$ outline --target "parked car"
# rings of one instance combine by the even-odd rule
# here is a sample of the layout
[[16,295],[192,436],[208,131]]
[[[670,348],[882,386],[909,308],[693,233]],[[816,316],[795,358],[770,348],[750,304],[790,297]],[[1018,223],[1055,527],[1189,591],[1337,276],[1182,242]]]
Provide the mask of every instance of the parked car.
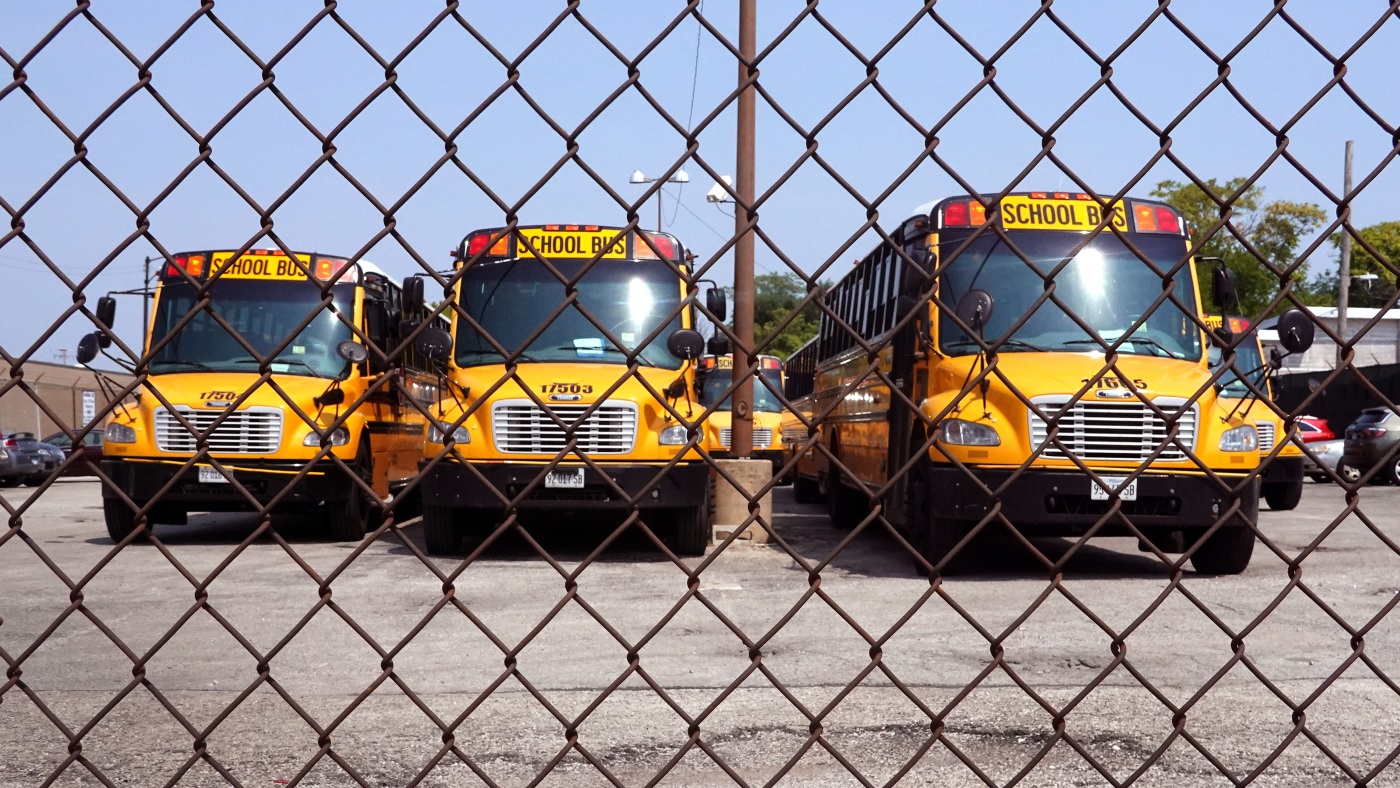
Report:
[[[104,431],[98,427],[84,436],[82,445],[77,448],[81,455],[79,459],[64,469],[63,476],[94,476],[103,458],[103,449]],[[71,439],[65,434],[60,432],[45,437],[43,442],[58,448],[66,458],[73,450]]]
[[[49,461],[47,454],[34,437],[33,433],[21,432],[17,433],[7,433],[0,437],[0,447],[6,452],[8,459],[6,465],[0,468],[0,486],[12,487],[22,482],[32,482],[36,477],[42,479],[44,475],[44,470]],[[57,460],[49,468],[57,467]]]
[[1364,409],[1358,419],[1346,428],[1344,450],[1337,469],[1339,474],[1348,481],[1356,481],[1383,461],[1387,464],[1377,475],[1376,479],[1387,479],[1393,483],[1400,484],[1400,457],[1387,455],[1395,444],[1400,441],[1400,416],[1384,406]]
[[1316,482],[1326,482],[1331,479],[1325,472],[1323,466],[1327,469],[1335,471],[1343,453],[1345,441],[1341,439],[1328,440],[1308,443],[1308,450],[1314,452],[1322,464],[1322,467],[1310,457],[1304,456],[1304,475]]
[[1325,419],[1305,415],[1298,417],[1297,422],[1301,439],[1305,443],[1309,443],[1332,440],[1337,438]]

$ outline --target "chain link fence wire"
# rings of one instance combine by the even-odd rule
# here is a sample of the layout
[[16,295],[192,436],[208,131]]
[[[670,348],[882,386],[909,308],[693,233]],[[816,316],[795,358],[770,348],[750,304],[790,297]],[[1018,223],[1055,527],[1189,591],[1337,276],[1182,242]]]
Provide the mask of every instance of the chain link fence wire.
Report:
[[[658,30],[616,44],[591,3],[563,2],[524,37],[449,1],[406,40],[387,47],[328,0],[272,48],[248,43],[213,0],[204,0],[157,42],[128,43],[100,3],[78,2],[25,50],[0,50],[12,76],[0,90],[0,112],[40,115],[72,150],[35,189],[0,183],[3,259],[34,259],[72,298],[35,343],[0,348],[11,370],[0,395],[30,399],[74,446],[105,426],[108,458],[94,468],[111,541],[94,538],[86,564],[64,558],[42,533],[80,451],[43,473],[27,498],[7,494],[0,552],[31,567],[0,584],[0,715],[6,784],[886,784],[1396,784],[1396,666],[1376,651],[1400,595],[1392,566],[1366,612],[1336,604],[1337,589],[1306,571],[1347,531],[1374,552],[1400,556],[1390,513],[1362,506],[1400,458],[1397,442],[1352,474],[1299,440],[1297,420],[1342,381],[1400,416],[1355,355],[1396,297],[1347,338],[1306,310],[1294,330],[1341,346],[1345,359],[1292,408],[1280,407],[1246,357],[1253,334],[1217,332],[1197,303],[1192,260],[1213,239],[1237,239],[1270,287],[1253,322],[1300,307],[1305,262],[1344,232],[1394,280],[1397,265],[1351,222],[1351,205],[1384,174],[1394,149],[1344,193],[1290,150],[1289,138],[1342,96],[1393,149],[1397,133],[1385,107],[1348,82],[1348,61],[1394,36],[1398,4],[1367,6],[1371,19],[1344,47],[1324,45],[1285,1],[1257,8],[1254,26],[1220,48],[1167,2],[1143,5],[1137,23],[1112,42],[1051,2],[1017,7],[1017,22],[993,47],[973,43],[964,12],[934,1],[906,6],[884,41],[856,41],[818,0],[771,9],[753,62],[741,58],[730,9],[676,2]],[[744,86],[798,151],[758,162],[765,178],[712,249],[689,248],[642,223],[682,169],[722,184],[732,163],[700,142],[726,130]],[[713,327],[713,344],[787,412],[771,474],[754,490],[708,425],[729,421],[733,383],[699,399],[697,329]],[[75,173],[100,185],[135,224],[81,271],[57,258],[29,225],[62,200]],[[1282,167],[1318,193],[1333,217],[1286,261],[1253,246],[1241,217],[1248,187]],[[777,269],[802,281],[800,301],[745,347],[712,292],[747,232]],[[44,342],[81,322],[88,347],[131,372],[110,377],[92,420],[75,424],[28,383]],[[376,84],[335,118],[305,111],[278,79],[318,37],[333,35],[377,71]],[[1275,147],[1241,183],[1224,191],[1172,141],[1224,100]],[[686,122],[649,88],[660,48],[696,33],[740,76],[733,90]],[[1131,178],[1095,184],[1056,149],[1101,104],[1129,114],[1157,144]],[[120,91],[90,119],[63,113],[34,77],[51,52],[71,36],[119,57]],[[309,163],[256,184],[220,159],[220,136],[277,106],[319,146]],[[1234,64],[1285,31],[1330,65],[1326,84],[1296,87],[1285,118],[1257,108],[1234,78]],[[1216,74],[1165,121],[1115,78],[1120,60],[1167,35]],[[621,191],[595,166],[596,125],[621,106],[680,143],[642,193]],[[219,117],[193,117],[162,79],[162,67],[193,33],[218,36],[219,68],[259,76]],[[1259,511],[1259,491],[1290,453],[1304,455],[1343,500],[1301,540],[1280,538]],[[766,62],[799,57],[814,31],[862,76],[822,113],[792,112],[761,78]],[[1055,33],[1060,57],[1091,65],[1098,77],[1048,120],[999,79],[999,64]],[[473,75],[479,102],[456,107],[448,124],[399,78],[418,52],[446,37],[476,46],[492,68]],[[974,104],[985,101],[1039,142],[1013,178],[993,185],[944,141]],[[906,109],[888,78],[931,29],[981,75],[944,107]],[[819,172],[856,206],[809,216],[851,230],[822,260],[793,258],[787,231],[759,219]],[[155,107],[179,128],[180,165],[155,190],[115,175],[152,151],[92,152],[136,104]],[[877,115],[914,138],[892,176],[872,190],[818,144],[851,118]],[[345,247],[298,255],[302,200],[332,173],[370,208],[370,228]],[[419,161],[392,190],[360,174],[341,152],[386,96],[405,110],[401,145]],[[439,199],[442,177],[470,183],[494,208],[451,229],[463,241],[449,265],[400,219],[416,199]],[[525,108],[546,130],[517,187],[492,182],[471,147],[505,105]],[[1109,248],[1141,274],[1135,314],[1109,333],[1074,290],[1093,251]],[[148,247],[158,258],[154,327],[117,332],[97,278]],[[193,253],[159,219],[195,181],[226,186],[254,220],[216,221]],[[1214,223],[1177,232],[1169,255],[1133,221],[1182,221],[1163,204],[1142,201],[1164,162],[1206,195]],[[604,62],[620,76],[580,118],[550,111],[552,86],[528,76],[571,56]],[[1018,198],[1096,208],[1073,242],[1043,250],[1007,216]],[[1072,385],[1045,397],[1046,355],[1017,337],[1048,314],[1079,338]],[[1040,442],[989,472],[975,430],[995,409],[1038,424]],[[547,228],[530,203],[563,179],[600,196],[585,215],[614,217],[603,225]],[[1134,409],[1132,462],[1106,462],[1084,422],[1102,402]],[[205,509],[251,511],[257,526],[197,552],[170,527]],[[1241,467],[1220,467],[1218,410],[1279,432]],[[1298,626],[1314,680],[1283,680],[1250,642]],[[965,196],[908,221],[893,199],[931,168]],[[762,374],[781,334],[815,308],[821,332],[780,380]],[[1132,537],[1144,551],[1123,573],[1082,571],[1105,535]],[[725,484],[747,491],[746,519],[710,545],[711,506]],[[1167,462],[1212,508],[1191,520],[1156,486]],[[760,498],[823,497],[832,524],[806,525],[759,502]],[[998,281],[979,312],[969,264],[1022,271],[1020,302]],[[210,647],[245,667],[193,693]],[[155,567],[180,592],[122,589],[123,578]],[[1200,344],[1195,355],[1148,333],[1166,318]],[[558,546],[551,531],[596,519],[586,546]],[[1234,583],[1242,554],[1269,581],[1253,596]],[[627,597],[633,574],[665,578],[665,597]],[[1253,403],[1242,417],[1217,395],[1233,376]],[[271,582],[248,563],[275,548],[289,561]],[[386,248],[409,264],[397,279],[367,262]],[[43,599],[43,621],[14,622],[24,596]],[[753,607],[731,591],[766,587],[780,602]],[[1035,486],[1048,464],[1075,493]],[[1052,170],[1064,195],[1026,196]],[[870,552],[896,557],[901,574],[869,568]],[[155,441],[158,457],[121,449],[122,441]],[[572,234],[595,244],[573,252],[551,240]],[[608,299],[645,300],[641,320]],[[763,549],[740,543],[745,529],[767,535]],[[84,216],[70,214],[64,232],[83,233]]]

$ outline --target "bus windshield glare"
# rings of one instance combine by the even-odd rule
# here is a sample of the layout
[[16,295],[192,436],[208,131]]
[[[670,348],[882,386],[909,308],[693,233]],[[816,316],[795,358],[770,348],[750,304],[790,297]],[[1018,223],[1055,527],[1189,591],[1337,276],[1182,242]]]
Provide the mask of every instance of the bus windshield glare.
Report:
[[[1197,323],[1170,299],[1152,307],[1163,288],[1162,279],[1118,238],[1105,232],[1096,237],[1054,275],[1054,294],[1065,307],[1048,300],[1037,307],[1033,306],[1046,288],[1045,280],[1082,238],[1080,234],[1048,231],[1009,232],[1021,256],[995,235],[985,234],[969,246],[941,275],[939,298],[951,310],[965,293],[978,288],[993,296],[993,307],[983,335],[988,344],[1002,340],[1001,352],[1044,351],[1092,352],[1101,350],[1100,341],[1070,318],[1069,311],[1091,326],[1105,344],[1115,343],[1145,314],[1147,319],[1117,348],[1120,353],[1169,357],[1197,361],[1201,358],[1201,340]],[[1132,237],[1136,248],[1163,272],[1175,266],[1186,251],[1180,236],[1142,234]],[[940,346],[947,355],[974,354],[979,347],[944,313],[940,322]],[[1177,300],[1192,309],[1196,300],[1189,268],[1181,267],[1171,283]],[[945,233],[943,249],[955,249],[967,235]],[[1030,312],[1029,319],[1013,333],[1009,330]]]
[[[626,363],[626,356],[655,333],[654,339],[640,347],[639,364],[678,370],[682,362],[666,350],[666,338],[681,327],[679,278],[669,267],[655,261],[599,260],[576,283],[578,301],[551,319],[556,307],[566,299],[565,285],[548,269],[533,259],[519,258],[500,262],[478,263],[466,271],[460,283],[461,306],[494,341],[510,352],[523,351],[522,362]],[[503,357],[481,333],[459,316],[456,322],[455,359],[460,367],[503,363]],[[555,259],[551,263],[566,279],[576,277],[588,260]],[[622,347],[608,341],[598,326],[604,326]],[[526,341],[543,327],[543,331],[526,346]],[[590,322],[581,309],[594,318]]]
[[[328,378],[344,378],[351,366],[335,352],[339,342],[355,337],[336,311],[348,316],[353,314],[354,286],[343,285],[332,288],[333,307],[320,309],[321,289],[308,282],[298,282],[221,279],[209,285],[211,302],[207,310],[200,310],[153,357],[148,367],[152,374],[211,371],[224,372],[257,372],[259,363],[210,313],[216,314],[264,358],[283,344],[310,314],[317,314],[273,359],[270,368],[275,373]],[[151,347],[158,347],[199,301],[194,286],[184,281],[164,283],[152,325]]]
[[[715,403],[733,383],[732,377],[729,370],[719,370],[705,375],[699,394],[700,405],[707,407]],[[755,411],[762,412],[780,413],[783,409],[781,403],[767,386],[755,380],[753,387],[753,406]],[[779,370],[765,370],[762,374],[774,388],[781,390],[782,384]],[[717,406],[716,411],[732,411],[732,397],[727,397]]]

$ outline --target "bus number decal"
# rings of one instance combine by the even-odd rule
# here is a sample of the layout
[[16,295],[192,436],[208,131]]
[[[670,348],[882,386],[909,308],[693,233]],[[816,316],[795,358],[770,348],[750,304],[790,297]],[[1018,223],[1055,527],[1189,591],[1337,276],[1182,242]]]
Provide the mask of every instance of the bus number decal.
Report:
[[[1091,384],[1100,389],[1128,389],[1128,381],[1124,379],[1117,377],[1106,376],[1106,377],[1095,379],[1081,379],[1081,382],[1087,385]],[[1139,389],[1145,389],[1149,387],[1143,379],[1133,379],[1131,382],[1133,386]]]
[[231,401],[237,399],[238,393],[231,391],[206,391],[199,394],[199,399],[204,400]]
[[559,383],[550,383],[542,384],[540,388],[542,393],[551,394],[559,393],[578,394],[589,394],[593,393],[593,386],[590,384],[566,383]]

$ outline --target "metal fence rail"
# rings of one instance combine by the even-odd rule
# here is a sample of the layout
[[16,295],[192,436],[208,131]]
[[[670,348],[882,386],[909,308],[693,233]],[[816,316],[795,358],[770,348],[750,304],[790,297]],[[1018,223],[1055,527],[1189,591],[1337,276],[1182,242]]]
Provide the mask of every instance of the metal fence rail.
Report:
[[[879,46],[860,45],[825,2],[770,9],[753,59],[744,58],[734,19],[696,0],[676,4],[650,42],[613,43],[590,2],[560,3],[537,33],[506,41],[479,9],[450,0],[413,35],[388,49],[329,0],[272,50],[245,41],[212,0],[197,5],[158,42],[128,43],[103,4],[80,0],[24,51],[0,50],[12,76],[0,89],[0,114],[38,113],[73,151],[33,190],[0,181],[0,257],[36,261],[72,295],[36,343],[0,347],[11,372],[0,395],[29,398],[74,443],[106,425],[109,459],[95,469],[107,512],[130,530],[77,564],[42,532],[75,453],[24,497],[6,495],[0,556],[30,568],[0,583],[0,732],[27,731],[0,782],[258,784],[239,748],[286,747],[278,782],[478,784],[939,784],[1396,783],[1400,745],[1327,705],[1361,686],[1381,729],[1400,701],[1395,662],[1367,643],[1393,644],[1394,574],[1360,613],[1308,571],[1345,530],[1388,558],[1400,553],[1381,487],[1400,443],[1353,481],[1322,469],[1340,500],[1298,540],[1261,525],[1257,489],[1328,388],[1400,412],[1362,367],[1349,362],[1271,400],[1262,379],[1242,384],[1257,401],[1249,417],[1279,424],[1277,445],[1236,473],[1212,460],[1223,371],[1175,367],[1180,393],[1141,372],[1173,351],[1134,350],[1133,334],[1167,313],[1228,361],[1247,351],[1244,335],[1217,336],[1194,301],[1193,260],[1213,240],[1238,239],[1270,292],[1252,321],[1305,305],[1302,262],[1329,254],[1328,238],[1347,233],[1394,280],[1398,267],[1350,221],[1352,204],[1381,180],[1394,149],[1346,193],[1293,152],[1289,140],[1339,96],[1393,143],[1391,111],[1348,83],[1348,62],[1394,36],[1400,2],[1378,7],[1346,46],[1325,43],[1281,0],[1225,48],[1210,44],[1171,3],[1146,4],[1131,31],[1107,44],[1053,1],[1019,7],[1015,29],[990,49],[946,3],[910,4]],[[332,173],[369,206],[374,220],[325,274],[309,254],[287,276],[312,289],[294,316],[261,338],[215,289],[237,276],[216,254],[196,263],[160,216],[201,179],[224,185],[247,207],[233,234],[200,241],[235,258],[302,248],[298,202]],[[766,181],[722,187],[736,211],[734,231],[691,258],[643,225],[644,205],[687,165],[722,184],[731,151],[701,144],[728,127],[746,88],[798,152],[757,161]],[[30,383],[43,343],[82,322],[132,374],[113,378],[92,421],[78,424]],[[278,80],[317,37],[334,33],[375,64],[378,82],[332,122],[304,111]],[[260,79],[213,122],[182,112],[162,68],[195,33],[219,36]],[[1283,262],[1249,242],[1245,192],[1274,167],[1287,167],[1320,196],[1330,216]],[[61,208],[73,176],[83,173],[129,214],[127,234],[75,268],[31,231],[32,215]],[[1201,55],[1216,75],[1170,117],[1142,109],[1114,76],[1133,49],[1166,32]],[[1238,187],[1222,192],[1173,140],[1225,96],[1275,145]],[[79,31],[121,55],[124,89],[90,119],[58,110],[36,75],[58,44]],[[1120,245],[1156,286],[1125,332],[1104,333],[1066,283],[1095,239]],[[999,78],[1002,62],[1054,30],[1099,76],[1055,116],[1024,109]],[[287,112],[321,152],[270,192],[221,159],[220,139],[270,106]],[[594,163],[601,117],[641,105],[677,141],[662,174],[640,194],[620,192]],[[190,302],[147,340],[103,323],[99,279],[148,246],[157,253],[160,283]],[[1157,148],[1122,182],[1095,183],[1058,151],[1096,101],[1134,117]],[[777,57],[802,57],[801,34],[820,29],[862,75],[823,113],[790,112],[761,76]],[[904,63],[895,53],[932,23],[982,75],[939,112],[906,108],[888,84]],[[651,90],[660,46],[695,32],[740,74],[735,89],[686,120]],[[1235,80],[1235,64],[1286,29],[1331,66],[1330,81],[1297,89],[1287,117],[1259,109]],[[1072,247],[1041,258],[1004,216],[1046,165],[1098,212]],[[159,189],[123,182],[126,165],[93,152],[137,102],[156,107],[181,130],[181,166]],[[1164,162],[1204,193],[1213,215],[1168,260],[1111,210],[1141,203]],[[495,69],[446,124],[399,75],[446,34],[475,42]],[[892,177],[869,190],[818,143],[871,102],[912,139]],[[495,209],[452,232],[489,228],[480,248],[465,241],[447,270],[405,215],[444,175],[468,181]],[[553,110],[529,75],[564,34],[623,76],[579,119]],[[851,229],[818,260],[799,260],[761,217],[818,171],[850,201],[813,220]],[[960,163],[991,154],[944,144],[974,102],[996,102],[1040,147],[1000,184]],[[552,138],[535,149],[528,189],[492,184],[469,148],[503,105],[526,108]],[[621,243],[683,293],[631,331],[588,294]],[[582,182],[601,196],[586,214],[613,216],[592,254],[568,256],[540,244],[542,218],[530,203],[554,184]],[[429,162],[386,191],[348,162],[354,132],[387,96],[416,120],[411,136],[377,140]],[[754,330],[751,273],[727,310],[705,294],[747,243],[802,283],[787,317]],[[1088,337],[1094,367],[1053,397],[1027,382],[1051,370],[1015,360],[1038,313]],[[653,357],[681,327],[713,326],[734,353],[733,408],[694,401],[694,348]],[[333,556],[281,516],[310,484],[331,487],[369,527]],[[257,518],[256,527],[197,555],[163,526],[202,508],[193,496],[211,485]],[[949,437],[997,407],[1016,412],[1039,444],[990,472]],[[467,299],[471,282],[488,302],[507,281],[497,244],[539,273],[530,325],[505,336]],[[957,263],[994,251],[1031,271],[1024,305],[960,300]],[[791,444],[757,488],[729,462],[730,442],[748,445],[754,398],[769,396],[795,416],[762,434]],[[813,308],[821,328],[802,398],[763,376],[762,355]],[[1326,667],[1312,682],[1285,681],[1250,648],[1267,631],[1306,619],[1327,634],[1299,645]],[[206,363],[185,361],[212,383],[176,394],[169,364],[185,336],[203,344],[222,331],[246,365],[234,391]],[[760,502],[816,466],[834,524],[799,535]],[[111,435],[129,411],[159,414],[165,475],[143,487]],[[566,322],[596,338],[558,348],[582,366],[610,353],[608,381],[543,380],[535,343]],[[692,530],[711,522],[675,490],[703,477],[702,510],[726,484],[747,492],[746,519],[697,552]],[[892,202],[931,166],[964,196],[961,230],[938,207],[913,226]],[[249,669],[198,705],[156,670],[197,674],[213,642]],[[1190,527],[1166,524],[1186,510],[1154,509],[1153,474],[1168,463],[1216,505]],[[1216,539],[1244,533],[1267,589],[1248,593],[1208,575]],[[1092,541],[1111,534],[1139,541],[1138,578],[1079,570]],[[596,539],[560,552],[546,535],[583,500],[611,506]],[[314,355],[298,338],[322,330],[364,349],[338,373],[296,376]],[[667,579],[667,598],[629,597],[617,550],[643,551]],[[426,289],[356,266],[388,243]],[[1047,523],[1078,523],[1050,548],[1018,507],[1056,498]],[[763,569],[739,580],[728,563],[748,530],[762,532]],[[118,590],[138,565],[160,567],[182,596]],[[244,567],[272,544],[296,567],[271,587]],[[881,578],[852,555],[871,546],[929,579]],[[1022,494],[1053,461],[1055,472],[1084,480],[1082,493]],[[332,625],[342,634],[307,663],[349,667],[281,673],[278,663],[317,645]],[[680,442],[622,472],[615,456],[659,449],[656,423],[680,427]],[[852,577],[886,582],[898,610],[875,613]],[[461,374],[464,331],[500,368]],[[957,356],[938,343],[960,333],[970,342],[957,372],[916,374]],[[1226,685],[1254,694],[1247,722],[1216,702]],[[749,583],[783,599],[754,610],[724,594]],[[79,627],[104,657],[51,656]],[[1348,350],[1379,324],[1379,316],[1348,337],[1313,319],[1318,334]],[[269,594],[265,621],[238,611],[237,589]],[[305,433],[310,456],[285,466],[238,457],[295,450]],[[373,723],[393,707],[417,722],[390,738]],[[1042,679],[1052,659],[1082,661],[1070,684]],[[1245,723],[1272,731],[1271,745],[1243,747],[1234,737]],[[861,432],[860,403],[881,405],[881,433]],[[509,571],[523,589],[514,608],[492,589]],[[13,614],[27,596],[45,603],[42,621]],[[1180,638],[1158,630],[1169,615],[1196,622]],[[148,747],[149,772],[114,756]],[[937,514],[958,489],[960,526]],[[1132,447],[1114,431],[1129,406]],[[1016,554],[1012,576],[983,569]],[[432,502],[479,490],[456,510]],[[723,440],[706,438],[706,423],[724,417]],[[715,663],[671,669],[688,652]],[[491,727],[518,731],[518,742],[493,741]],[[401,487],[384,464],[414,468]],[[86,217],[72,213],[64,228],[82,234]],[[246,719],[279,720],[271,735]],[[940,248],[910,241],[937,231]],[[1131,608],[1101,612],[1115,594]],[[4,142],[19,157],[32,140]],[[460,651],[442,631],[475,643]]]

